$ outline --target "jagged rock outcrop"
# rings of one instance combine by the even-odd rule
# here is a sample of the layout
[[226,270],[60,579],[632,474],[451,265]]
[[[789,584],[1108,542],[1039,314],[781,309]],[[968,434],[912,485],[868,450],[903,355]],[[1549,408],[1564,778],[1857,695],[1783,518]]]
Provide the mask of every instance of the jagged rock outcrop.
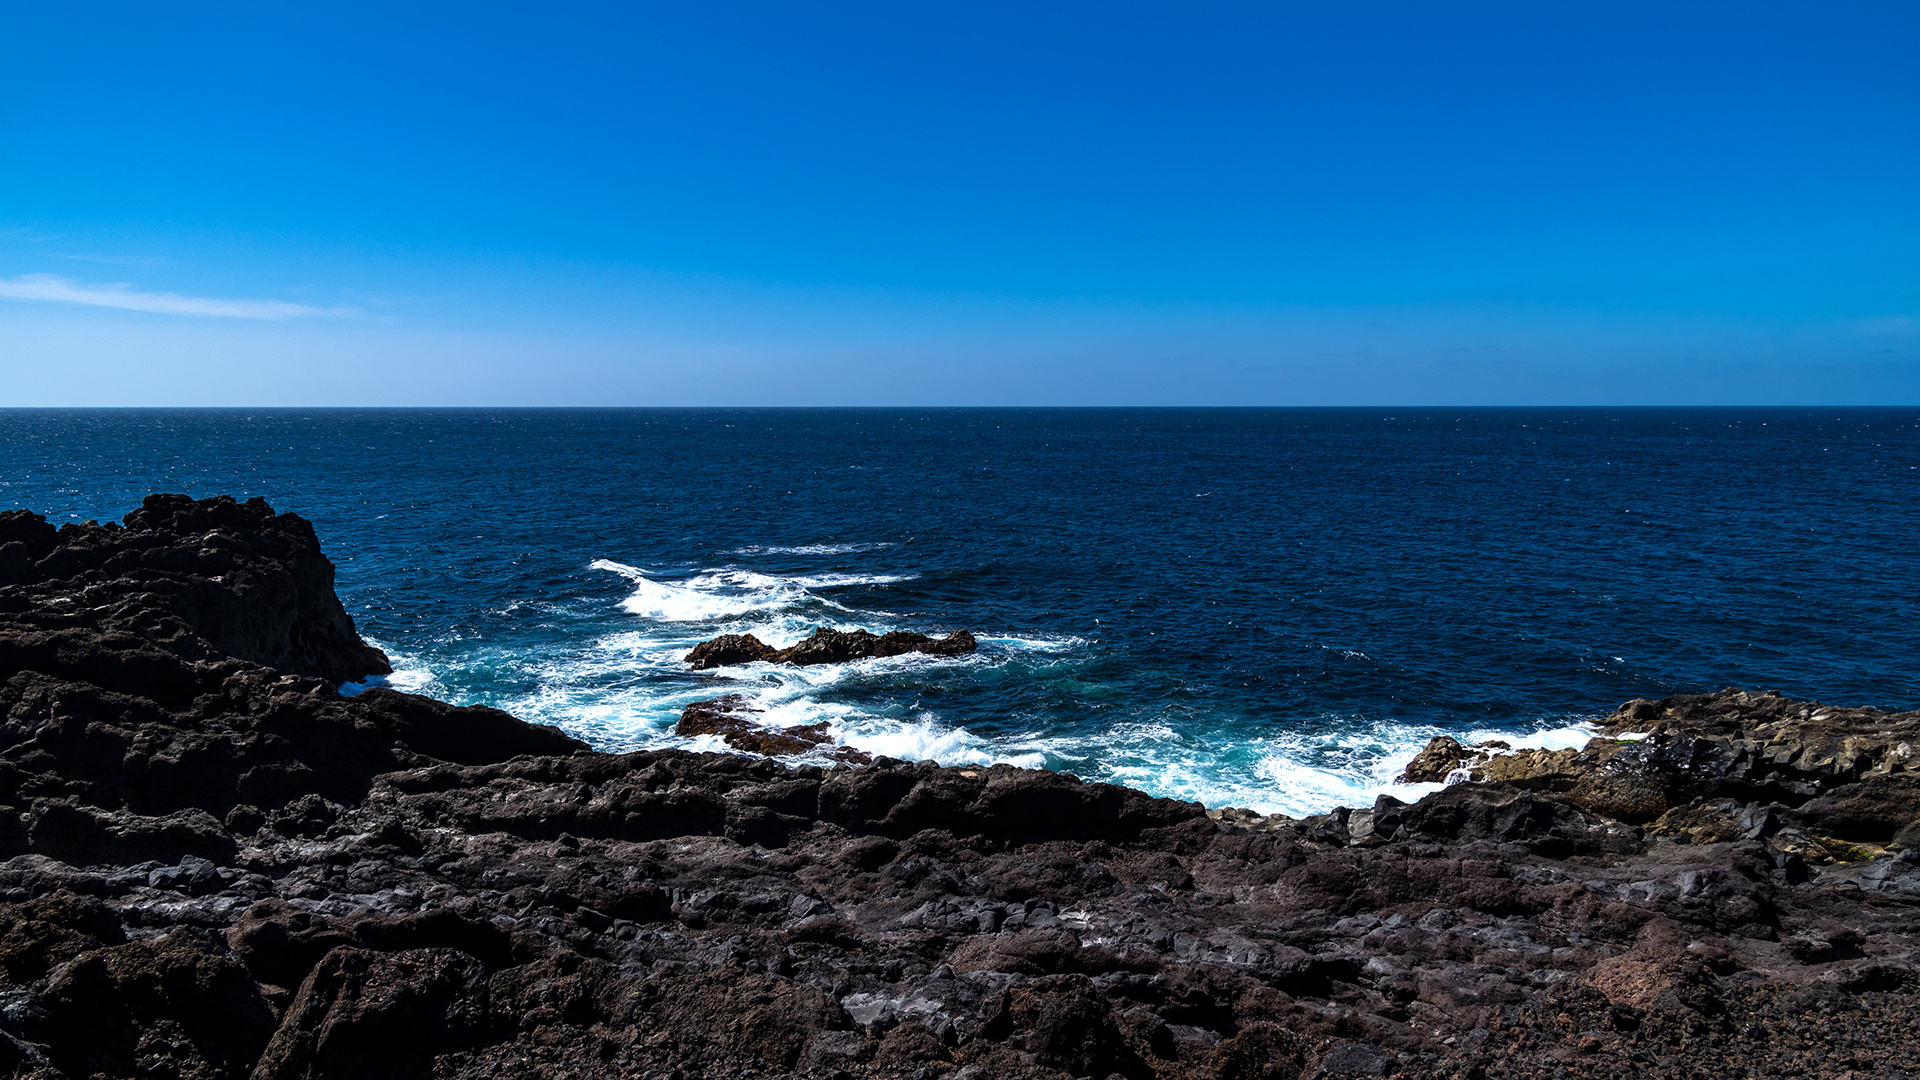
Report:
[[1920,713],[1837,707],[1732,689],[1714,693],[1629,701],[1598,724],[1601,734],[1582,749],[1511,751],[1504,743],[1465,747],[1449,737],[1436,737],[1402,773],[1403,781],[1434,781],[1458,772],[1473,782],[1510,784],[1562,797],[1566,803],[1607,819],[1639,826],[1654,836],[1679,836],[1703,843],[1767,837],[1799,858],[1817,863],[1844,861],[1854,852],[1913,846],[1920,836]]
[[812,635],[783,650],[770,647],[751,634],[723,635],[698,644],[684,659],[695,670],[753,662],[784,663],[798,665],[827,664],[916,653],[948,656],[968,654],[978,649],[974,636],[966,630],[957,630],[940,639],[917,633],[894,631],[879,636],[860,628],[848,631],[819,627]]
[[308,797],[349,804],[363,798],[376,775],[437,760],[475,764],[587,749],[557,730],[529,725],[496,710],[458,707],[382,688],[343,698],[335,684],[387,670],[386,658],[359,638],[333,590],[333,571],[306,521],[254,502],[152,495],[120,525],[69,525],[55,532],[34,514],[0,514],[0,555],[11,581],[0,591],[0,815],[0,853],[36,852],[71,860],[230,859],[237,846],[228,827],[265,820],[269,811]]
[[[1591,749],[1669,805],[1642,825],[1611,818],[1573,797],[1583,773],[1459,783],[1410,805],[1389,798],[1300,821],[1166,800],[1048,772],[878,760],[865,767],[788,766],[761,754],[591,753],[552,729],[383,690],[343,699],[317,656],[362,657],[336,633],[295,673],[251,658],[334,633],[294,626],[281,636],[220,628],[275,625],[243,608],[273,590],[233,590],[234,609],[180,603],[199,587],[186,572],[159,589],[135,558],[0,586],[0,1075],[18,1077],[811,1077],[1272,1080],[1342,1077],[1895,1076],[1920,1072],[1920,850],[1902,849],[1906,760],[1888,739],[1911,717],[1733,694],[1634,705],[1646,751]],[[1792,830],[1840,824],[1889,839],[1812,862],[1794,853]],[[149,530],[138,551],[176,559],[213,503]],[[1677,772],[1732,760],[1717,802]],[[753,723],[725,699],[695,713]],[[56,552],[18,540],[34,573]],[[1686,811],[1692,834],[1659,827]],[[247,519],[279,531],[265,507]]]
[[0,585],[12,585],[0,613],[9,616],[2,663],[76,672],[91,680],[93,669],[134,668],[124,673],[152,679],[141,658],[122,656],[127,637],[188,660],[229,657],[338,683],[390,671],[386,657],[360,639],[333,589],[334,571],[308,521],[294,514],[276,514],[259,498],[240,503],[228,497],[196,501],[184,495],[153,495],[120,523],[52,525],[26,510],[0,513]]

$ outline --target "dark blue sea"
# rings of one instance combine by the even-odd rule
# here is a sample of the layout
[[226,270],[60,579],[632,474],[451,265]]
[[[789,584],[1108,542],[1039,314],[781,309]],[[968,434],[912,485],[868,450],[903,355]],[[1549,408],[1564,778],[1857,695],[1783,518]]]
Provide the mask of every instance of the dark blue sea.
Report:
[[[1578,744],[1587,722],[1626,699],[1738,685],[1845,704],[1920,705],[1920,409],[1578,409],[1149,409],[0,411],[0,507],[30,507],[56,521],[119,517],[153,490],[260,497],[312,520],[339,569],[339,591],[363,633],[394,658],[393,685],[558,725],[609,750],[686,744],[671,729],[685,703],[734,691],[750,695],[776,724],[830,721],[839,740],[898,758],[1034,764],[1172,795],[1296,814],[1368,800],[1433,733]],[[975,632],[981,651],[965,658],[902,657],[831,667],[690,673],[679,658],[700,639],[745,631],[782,646],[821,626]]]

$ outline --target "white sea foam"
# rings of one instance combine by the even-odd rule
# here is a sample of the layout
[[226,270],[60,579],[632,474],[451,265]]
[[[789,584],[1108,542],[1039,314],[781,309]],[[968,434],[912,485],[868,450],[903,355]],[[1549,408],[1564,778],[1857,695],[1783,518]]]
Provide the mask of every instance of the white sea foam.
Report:
[[[1201,802],[1211,808],[1232,806],[1298,817],[1323,812],[1335,806],[1369,806],[1382,793],[1410,801],[1441,786],[1395,784],[1393,778],[1436,731],[1417,726],[1375,725],[1370,731],[1320,737],[1291,733],[1234,739],[1215,730],[1190,735],[1181,725],[1161,721],[1120,724],[1110,733],[1109,750],[1083,740],[1078,748],[1054,740],[1052,749],[1074,771],[1171,797]],[[1080,755],[1096,755],[1084,767],[1073,762]]]
[[896,546],[893,542],[871,542],[865,543],[812,544],[790,546],[768,545],[755,545],[729,550],[727,554],[752,556],[776,554],[819,555],[853,554],[880,551]]
[[[904,656],[819,666],[741,665],[718,675],[688,681],[682,661],[688,640],[664,640],[645,630],[604,635],[577,652],[520,665],[518,684],[529,688],[484,700],[530,721],[550,723],[609,752],[674,747],[733,753],[716,737],[679,738],[672,730],[686,704],[738,692],[758,711],[757,721],[777,728],[826,722],[834,741],[875,755],[952,765],[1006,763],[1029,768],[1051,767],[1169,797],[1303,817],[1339,806],[1368,807],[1381,793],[1412,802],[1441,784],[1396,784],[1393,778],[1441,729],[1426,725],[1320,717],[1313,726],[1326,734],[1283,733],[1244,738],[1223,737],[1217,725],[1168,720],[1129,720],[1097,733],[1050,735],[1031,730],[984,735],[931,710],[909,705],[854,704],[834,699],[842,687],[892,684],[922,666],[975,665],[997,667],[1021,662],[1004,654],[955,657]],[[479,670],[511,658],[424,661],[396,653],[394,674],[380,681],[397,688],[466,700]],[[1582,746],[1592,733],[1590,726],[1555,720],[1524,731],[1485,729],[1463,735],[1463,742],[1500,738],[1516,748]],[[757,623],[770,643],[786,643],[776,620]],[[828,764],[825,751],[792,761]]]
[[852,586],[890,584],[916,580],[919,575],[907,574],[880,574],[868,575],[831,574],[798,576],[786,580],[804,588],[835,588]]
[[[1382,793],[1411,801],[1441,786],[1395,784],[1397,773],[1441,728],[1358,717],[1299,717],[1296,730],[1237,736],[1216,717],[1153,714],[1097,679],[1079,682],[1071,666],[1090,641],[1076,636],[982,635],[980,652],[955,658],[915,654],[812,667],[748,664],[694,676],[683,657],[697,643],[718,633],[752,633],[775,648],[792,645],[821,625],[858,625],[879,633],[894,628],[889,617],[842,606],[814,591],[911,580],[911,575],[839,572],[783,576],[727,566],[672,577],[604,558],[589,565],[631,581],[633,591],[619,603],[627,625],[609,629],[602,614],[563,604],[529,614],[596,625],[600,631],[573,648],[513,652],[454,640],[422,657],[392,653],[396,671],[381,682],[399,689],[497,706],[530,721],[553,724],[608,751],[670,747],[731,752],[717,737],[677,737],[673,729],[687,704],[739,692],[769,726],[826,723],[835,741],[877,755],[952,765],[1005,763],[1059,769],[1172,797],[1300,817],[1342,806],[1367,807]],[[1067,732],[1002,722],[984,731],[926,705],[918,687],[957,675],[956,668],[999,680],[1044,679],[1059,692],[1076,693],[1114,716],[1103,730]],[[1459,736],[1468,743],[1500,738],[1516,748],[1583,747],[1594,729],[1571,718],[1551,718],[1527,729],[1481,729]],[[827,762],[825,750],[796,760]]]
[[1083,646],[1087,644],[1087,639],[1076,636],[1057,638],[1025,638],[1013,636],[977,636],[978,641],[1017,650],[1047,653],[1064,653]]
[[1589,741],[1597,735],[1597,729],[1591,722],[1573,721],[1556,726],[1543,726],[1522,734],[1516,734],[1510,730],[1480,729],[1471,732],[1461,741],[1470,745],[1490,741],[1505,741],[1513,750],[1534,749],[1553,751],[1584,748]]
[[753,613],[793,607],[807,601],[826,608],[852,613],[851,609],[815,594],[809,590],[896,583],[913,579],[913,575],[832,573],[785,577],[729,568],[707,570],[678,582],[662,581],[640,568],[606,559],[595,559],[589,568],[616,573],[633,582],[633,591],[620,605],[630,614],[664,622],[705,622],[742,617]]

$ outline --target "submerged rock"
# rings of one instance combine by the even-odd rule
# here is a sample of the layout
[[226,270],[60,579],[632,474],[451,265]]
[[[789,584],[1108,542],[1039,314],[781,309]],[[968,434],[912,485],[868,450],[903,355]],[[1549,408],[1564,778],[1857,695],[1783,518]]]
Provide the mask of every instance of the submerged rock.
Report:
[[914,653],[949,656],[975,652],[978,644],[971,633],[960,629],[939,640],[923,634],[897,631],[878,636],[861,628],[849,631],[820,627],[810,636],[784,650],[773,649],[751,634],[723,635],[698,644],[684,659],[696,670],[753,662],[784,663],[798,665],[828,664]]
[[815,724],[780,727],[765,724],[752,719],[759,711],[751,707],[741,695],[734,694],[711,700],[691,703],[684,710],[674,732],[682,737],[709,734],[720,735],[728,745],[743,751],[775,757],[820,753],[834,760],[854,764],[866,764],[872,761],[871,755],[852,747],[836,745],[825,720]]

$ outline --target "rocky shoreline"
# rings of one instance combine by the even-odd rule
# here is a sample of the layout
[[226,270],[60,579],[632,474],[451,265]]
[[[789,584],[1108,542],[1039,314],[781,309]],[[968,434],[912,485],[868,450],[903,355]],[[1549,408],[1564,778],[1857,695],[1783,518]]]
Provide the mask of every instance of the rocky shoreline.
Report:
[[[0,1069],[15,1077],[915,1077],[919,1078],[1694,1077],[1919,1075],[1920,713],[1849,709],[1737,691],[1627,703],[1581,751],[1507,753],[1438,740],[1409,769],[1462,779],[1410,806],[1388,799],[1299,821],[1182,803],[1047,772],[892,762],[826,768],[743,754],[597,753],[556,730],[379,688],[346,698],[336,688],[387,666],[352,630],[311,526],[264,504],[155,495],[121,524],[52,526],[24,511],[0,516]],[[730,739],[760,740],[751,717],[717,700],[695,721]]]

